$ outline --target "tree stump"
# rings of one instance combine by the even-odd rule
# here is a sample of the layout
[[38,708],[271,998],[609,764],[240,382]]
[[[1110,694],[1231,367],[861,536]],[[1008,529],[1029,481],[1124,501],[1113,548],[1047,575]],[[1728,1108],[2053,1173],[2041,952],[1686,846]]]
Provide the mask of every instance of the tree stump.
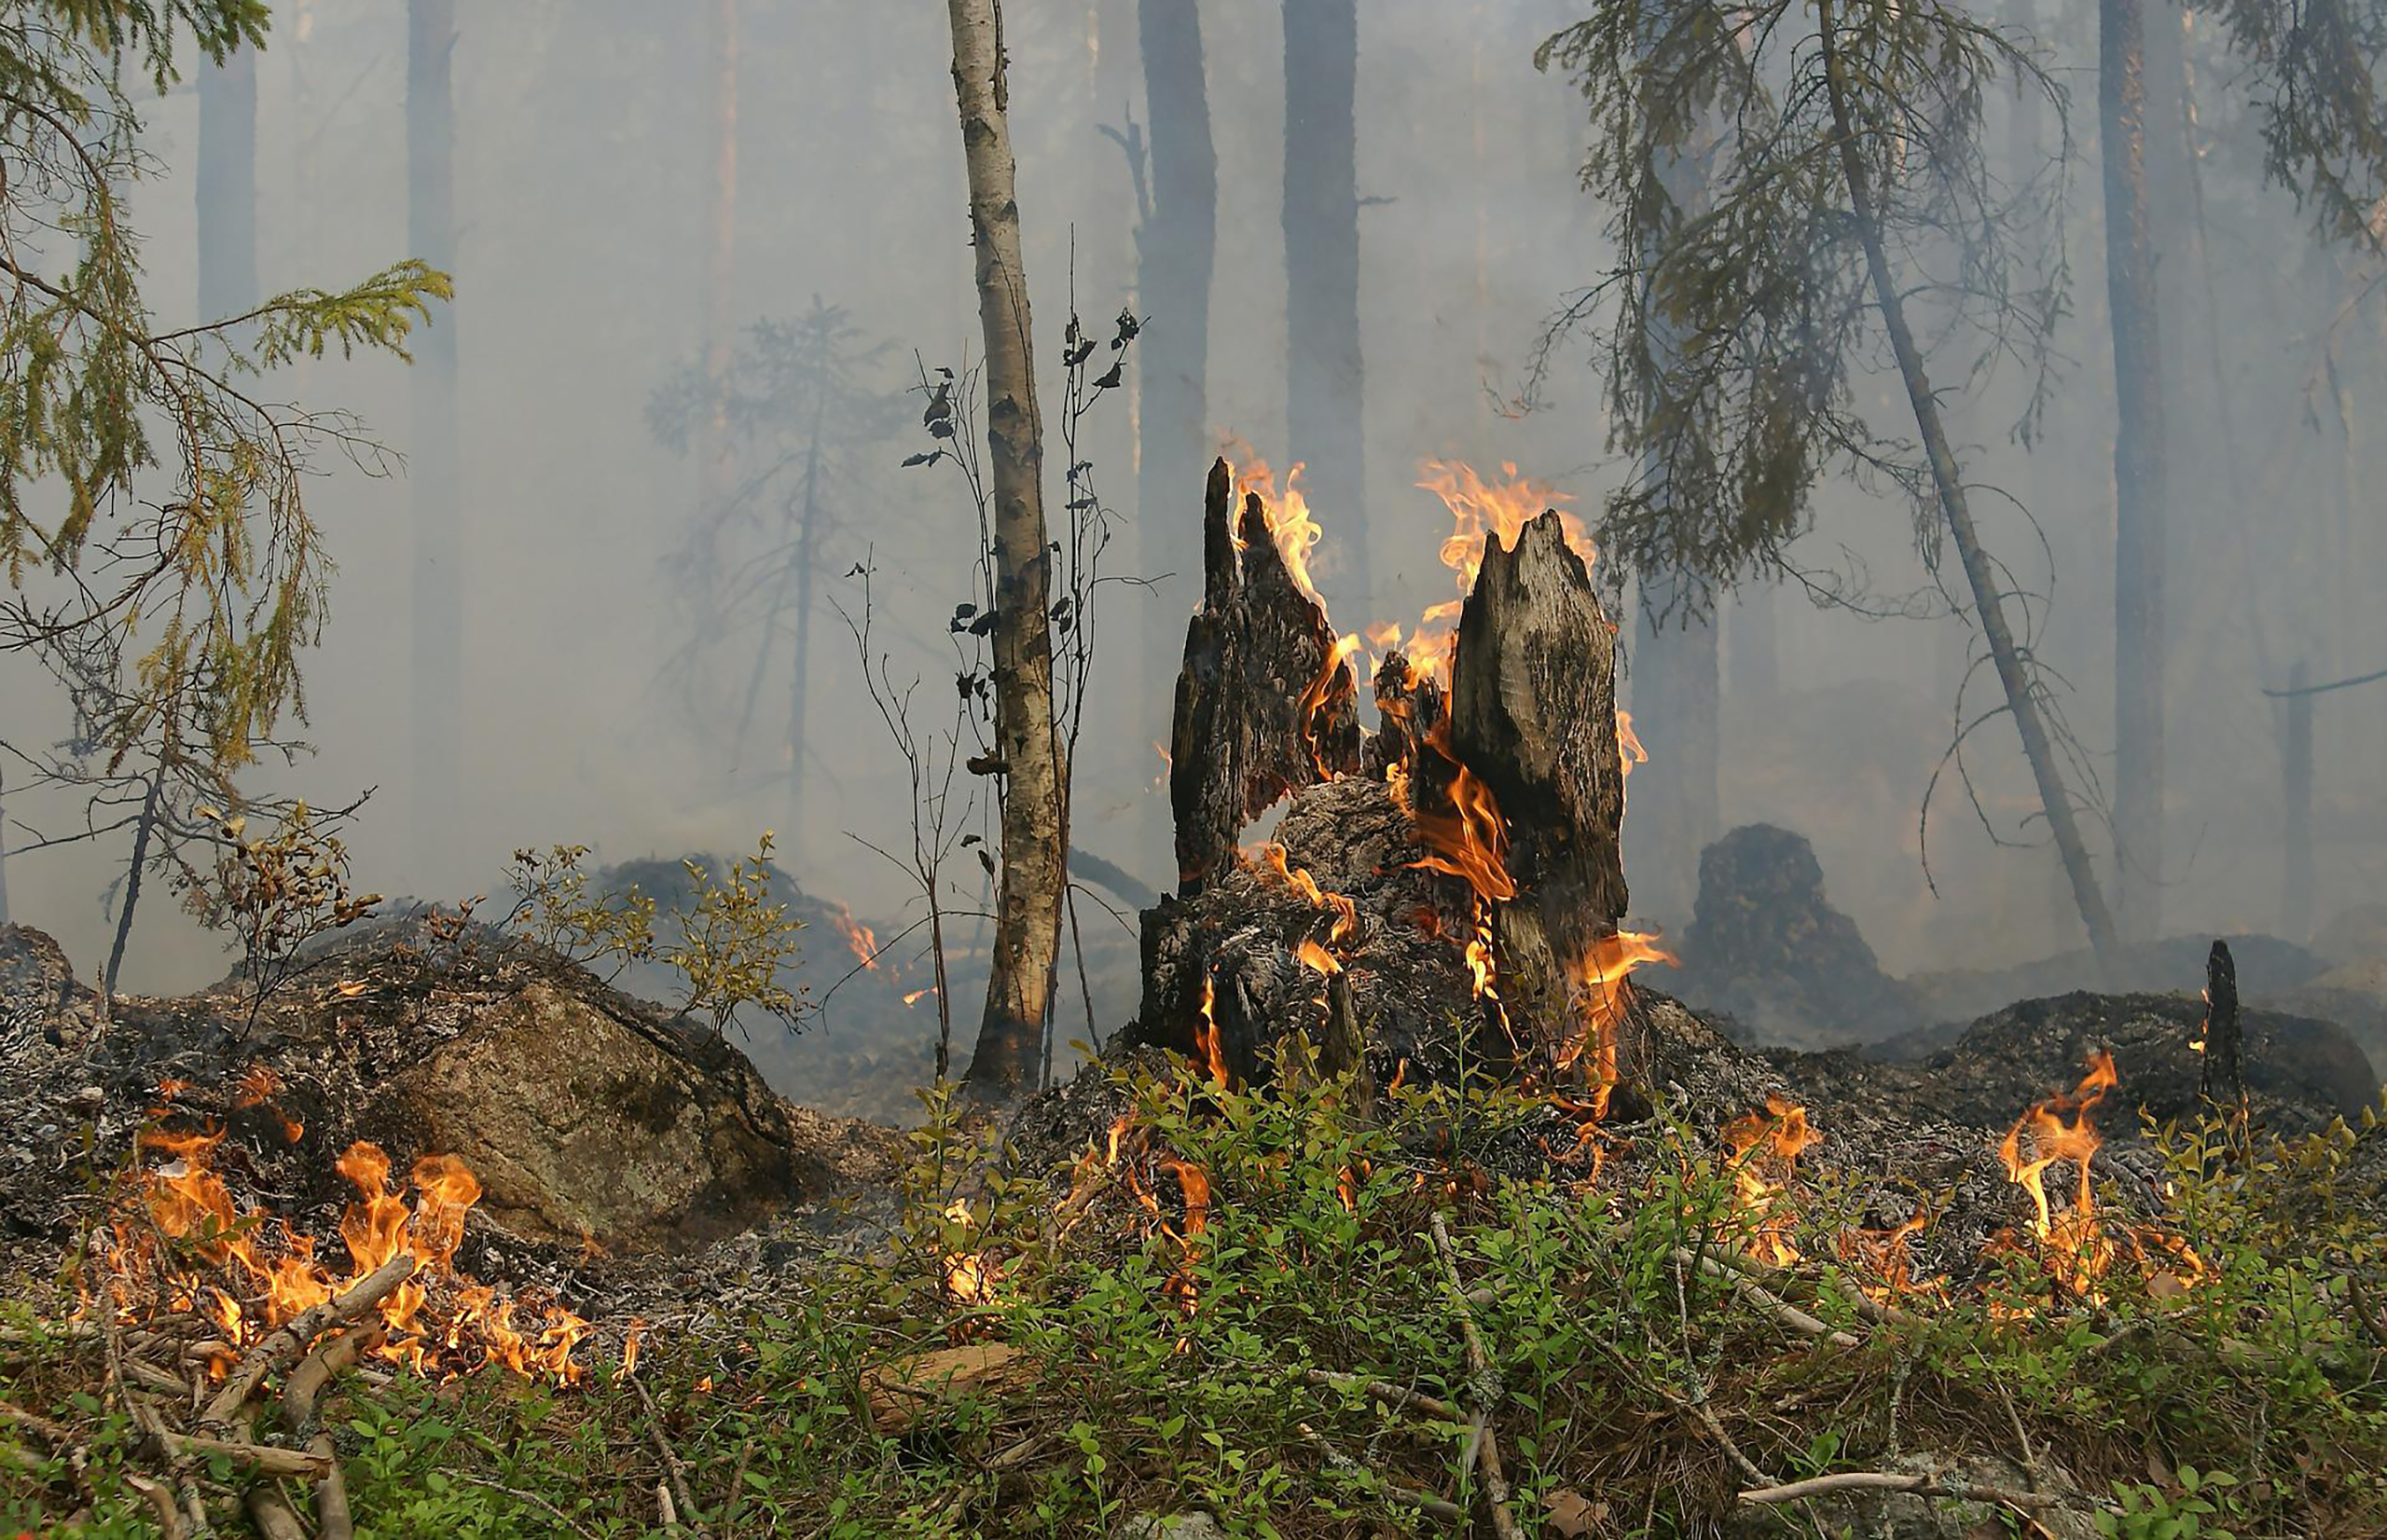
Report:
[[1359,768],[1356,680],[1322,607],[1296,580],[1277,547],[1260,498],[1248,494],[1235,523],[1231,473],[1222,458],[1210,470],[1205,503],[1204,605],[1190,622],[1177,691],[1172,736],[1170,786],[1181,894],[1193,893],[1232,863],[1242,829],[1289,792]]
[[1557,515],[1547,513],[1526,525],[1511,549],[1487,536],[1478,580],[1462,611],[1454,659],[1448,740],[1456,760],[1490,790],[1508,830],[1507,869],[1517,893],[1495,908],[1495,942],[1503,997],[1513,1025],[1527,1022],[1544,1056],[1563,1064],[1581,1051],[1584,978],[1609,948],[1629,899],[1620,852],[1624,781],[1615,722],[1614,629],[1601,609],[1583,559],[1569,547]]

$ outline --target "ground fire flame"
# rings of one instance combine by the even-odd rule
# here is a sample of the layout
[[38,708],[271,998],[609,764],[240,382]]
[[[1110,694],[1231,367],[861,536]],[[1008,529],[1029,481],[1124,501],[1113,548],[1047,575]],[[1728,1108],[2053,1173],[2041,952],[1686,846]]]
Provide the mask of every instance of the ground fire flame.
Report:
[[132,1194],[103,1237],[104,1299],[85,1308],[112,1310],[121,1324],[138,1324],[158,1312],[203,1312],[220,1335],[211,1357],[212,1372],[220,1379],[248,1343],[336,1297],[405,1252],[414,1258],[415,1271],[377,1307],[388,1334],[379,1355],[426,1375],[448,1379],[490,1364],[570,1384],[585,1375],[573,1354],[590,1325],[574,1313],[552,1303],[530,1307],[455,1271],[452,1261],[481,1185],[463,1162],[450,1156],[425,1156],[410,1168],[411,1203],[390,1186],[391,1160],[378,1146],[358,1141],[338,1158],[336,1169],[358,1190],[338,1225],[350,1259],[344,1273],[317,1259],[312,1240],[268,1213],[238,1204],[214,1163],[227,1132],[219,1125],[179,1133],[153,1123],[139,1134],[139,1149],[163,1161],[138,1170]]

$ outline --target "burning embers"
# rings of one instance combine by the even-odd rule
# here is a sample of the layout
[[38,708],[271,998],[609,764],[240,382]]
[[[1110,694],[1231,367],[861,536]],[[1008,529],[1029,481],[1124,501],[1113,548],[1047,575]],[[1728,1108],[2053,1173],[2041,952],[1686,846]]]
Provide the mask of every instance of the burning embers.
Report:
[[402,1255],[412,1258],[412,1271],[377,1306],[387,1335],[379,1354],[425,1374],[453,1376],[492,1364],[568,1384],[585,1373],[573,1355],[589,1323],[558,1304],[529,1307],[453,1270],[467,1215],[482,1190],[465,1163],[450,1156],[424,1156],[408,1172],[411,1203],[391,1185],[391,1159],[377,1146],[358,1141],[338,1159],[337,1169],[357,1191],[338,1225],[350,1258],[344,1271],[317,1259],[312,1240],[269,1215],[237,1204],[214,1162],[227,1133],[218,1125],[183,1133],[153,1124],[139,1134],[139,1148],[163,1162],[140,1167],[131,1199],[113,1223],[103,1249],[105,1307],[130,1325],[161,1311],[202,1313],[219,1335],[210,1369],[219,1377],[258,1338],[352,1288]]

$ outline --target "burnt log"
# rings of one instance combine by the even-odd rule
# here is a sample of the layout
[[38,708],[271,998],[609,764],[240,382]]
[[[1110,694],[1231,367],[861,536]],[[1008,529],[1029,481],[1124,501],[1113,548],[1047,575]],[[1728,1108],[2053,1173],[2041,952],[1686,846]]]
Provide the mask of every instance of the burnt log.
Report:
[[1287,564],[1260,498],[1248,494],[1236,511],[1230,468],[1220,459],[1210,471],[1205,501],[1204,603],[1189,625],[1172,727],[1170,788],[1181,894],[1195,892],[1232,864],[1242,829],[1290,792],[1359,769],[1360,749],[1356,680],[1322,606]]
[[1614,632],[1596,598],[1584,559],[1569,546],[1558,516],[1549,512],[1525,526],[1511,548],[1487,536],[1479,577],[1462,610],[1453,663],[1448,746],[1455,760],[1489,790],[1507,830],[1506,869],[1516,891],[1494,909],[1495,943],[1503,997],[1513,1031],[1529,1031],[1543,1060],[1564,1065],[1582,1051],[1586,1024],[1622,1024],[1607,1002],[1580,997],[1609,955],[1629,898],[1620,852],[1624,781],[1615,721]]

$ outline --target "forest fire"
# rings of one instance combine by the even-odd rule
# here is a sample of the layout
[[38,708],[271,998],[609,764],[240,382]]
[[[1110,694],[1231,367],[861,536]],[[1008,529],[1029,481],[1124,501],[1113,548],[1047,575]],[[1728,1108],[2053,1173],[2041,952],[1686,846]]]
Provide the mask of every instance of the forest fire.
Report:
[[873,928],[855,920],[849,910],[841,904],[832,917],[832,922],[862,969],[876,970],[879,968],[878,957],[879,949]]
[[1787,1199],[1798,1156],[1821,1137],[1811,1129],[1804,1107],[1776,1093],[1770,1093],[1765,1110],[1745,1115],[1722,1129],[1733,1187],[1733,1217],[1744,1228],[1735,1244],[1750,1259],[1778,1268],[1798,1262],[1801,1255],[1790,1238],[1797,1219]]
[[[2175,1289],[2190,1286],[2202,1273],[2201,1258],[2181,1241],[2143,1226],[2108,1227],[2100,1212],[2093,1189],[2091,1161],[2104,1143],[2091,1116],[2119,1081],[2111,1053],[2100,1049],[2090,1053],[2087,1072],[2071,1093],[2056,1094],[2033,1106],[2012,1125],[1997,1149],[2010,1180],[2029,1195],[2034,1210],[2028,1225],[2044,1266],[2060,1290],[2092,1303],[2101,1298],[2097,1286],[2126,1249],[2152,1279],[2161,1278]],[[2044,1182],[2049,1167],[2069,1160],[2077,1172],[2074,1200],[2069,1209],[2055,1213]],[[2031,1153],[2022,1153],[2026,1134]]]
[[[1000,1276],[1000,1270],[979,1246],[953,1245],[943,1256],[943,1286],[948,1299],[962,1307],[979,1307],[992,1302],[995,1284]],[[956,1197],[942,1213],[946,1226],[966,1235],[975,1228],[975,1218],[967,1202]]]
[[157,1310],[204,1310],[223,1336],[211,1372],[226,1374],[238,1349],[344,1292],[403,1254],[413,1258],[414,1269],[377,1307],[389,1334],[379,1354],[426,1375],[451,1378],[490,1364],[570,1384],[584,1377],[573,1353],[589,1323],[559,1305],[541,1306],[535,1321],[516,1322],[517,1300],[454,1271],[452,1261],[481,1186],[464,1162],[448,1156],[424,1156],[408,1173],[416,1196],[411,1205],[390,1187],[391,1160],[378,1146],[359,1141],[339,1157],[336,1168],[358,1191],[338,1224],[351,1261],[344,1276],[316,1259],[312,1240],[277,1220],[278,1245],[259,1245],[271,1216],[237,1204],[214,1162],[227,1134],[220,1126],[185,1133],[151,1126],[139,1135],[139,1148],[166,1159],[139,1172],[133,1211],[114,1220],[106,1253],[109,1301],[122,1323],[136,1323]]

